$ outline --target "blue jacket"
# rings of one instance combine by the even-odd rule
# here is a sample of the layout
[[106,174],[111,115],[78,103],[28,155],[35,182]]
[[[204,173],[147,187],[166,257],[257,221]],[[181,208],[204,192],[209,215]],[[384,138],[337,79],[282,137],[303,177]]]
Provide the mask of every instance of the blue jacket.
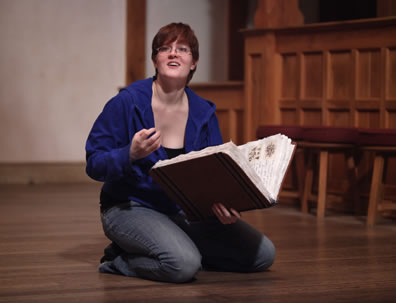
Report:
[[[132,200],[168,214],[176,212],[178,208],[153,180],[148,173],[150,169],[157,161],[167,159],[167,155],[163,147],[144,158],[131,162],[129,156],[130,145],[134,134],[144,128],[148,129],[154,127],[154,118],[151,105],[153,78],[137,81],[122,90],[106,104],[102,112],[98,117],[93,126],[86,143],[86,173],[95,180],[104,182],[101,193],[110,200],[112,205],[107,203],[106,207],[119,203]],[[218,145],[223,142],[215,112],[215,105],[195,94],[190,88],[186,87],[185,91],[189,101],[189,111],[185,135],[185,152],[200,150],[209,146]],[[103,197],[101,203],[103,208]]]

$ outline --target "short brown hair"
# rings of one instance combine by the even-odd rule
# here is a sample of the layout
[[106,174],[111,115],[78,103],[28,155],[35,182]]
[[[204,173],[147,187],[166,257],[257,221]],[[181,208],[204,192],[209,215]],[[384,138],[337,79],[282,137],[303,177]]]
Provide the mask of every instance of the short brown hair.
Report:
[[[160,29],[154,38],[152,42],[152,53],[151,57],[153,61],[154,61],[158,53],[158,48],[164,45],[172,43],[178,40],[184,43],[188,44],[191,50],[193,61],[197,62],[199,58],[199,44],[194,32],[189,25],[181,23],[171,23],[161,28]],[[191,79],[196,70],[196,66],[195,69],[190,71],[189,75],[187,79],[187,85]],[[158,73],[156,69],[156,77]]]

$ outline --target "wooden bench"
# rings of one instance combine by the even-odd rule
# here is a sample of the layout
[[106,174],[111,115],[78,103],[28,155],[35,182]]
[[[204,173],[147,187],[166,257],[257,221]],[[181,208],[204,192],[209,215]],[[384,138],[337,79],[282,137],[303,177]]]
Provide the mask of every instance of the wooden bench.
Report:
[[392,200],[386,200],[384,194],[384,177],[387,166],[387,161],[389,157],[396,156],[396,129],[383,129],[359,128],[358,142],[360,150],[364,152],[374,152],[373,170],[371,178],[370,194],[369,197],[367,219],[367,225],[372,226],[376,223],[379,213],[385,211],[396,211],[396,203],[392,203]]
[[[313,127],[303,127],[303,140],[300,144],[303,148],[307,158],[307,165],[305,173],[305,179],[302,203],[302,211],[307,214],[310,210],[310,206],[309,201],[313,201],[317,202],[317,217],[322,219],[325,215],[326,207],[328,172],[329,154],[334,153],[343,153],[347,165],[349,181],[351,185],[355,209],[359,204],[359,197],[357,188],[356,154],[358,129],[345,127],[317,126]],[[315,161],[318,158],[319,165],[319,174],[317,195],[313,195],[313,185],[314,169],[316,168]]]

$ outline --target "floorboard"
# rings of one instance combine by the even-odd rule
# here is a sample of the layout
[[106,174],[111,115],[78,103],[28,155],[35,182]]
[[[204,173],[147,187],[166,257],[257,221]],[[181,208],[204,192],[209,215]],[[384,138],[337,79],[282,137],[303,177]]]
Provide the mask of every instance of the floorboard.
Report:
[[346,215],[330,214],[323,220],[317,220],[314,215],[303,214],[295,209],[280,205],[270,209],[244,213],[242,217],[269,236],[277,248],[277,256],[274,265],[267,272],[251,274],[200,272],[194,282],[180,285],[153,282],[132,278],[98,273],[97,268],[103,249],[109,243],[103,235],[99,219],[98,201],[99,184],[57,184],[53,185],[0,185],[0,302],[173,302],[250,302],[395,302],[396,292],[396,223],[391,221],[383,221],[373,228],[366,228],[364,219]]

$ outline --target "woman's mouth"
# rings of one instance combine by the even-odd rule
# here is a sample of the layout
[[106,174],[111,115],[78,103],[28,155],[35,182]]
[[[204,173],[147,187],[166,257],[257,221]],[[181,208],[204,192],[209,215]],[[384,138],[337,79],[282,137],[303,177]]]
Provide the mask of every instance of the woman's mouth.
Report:
[[180,64],[176,62],[169,62],[167,65],[171,67],[176,67],[180,66]]

